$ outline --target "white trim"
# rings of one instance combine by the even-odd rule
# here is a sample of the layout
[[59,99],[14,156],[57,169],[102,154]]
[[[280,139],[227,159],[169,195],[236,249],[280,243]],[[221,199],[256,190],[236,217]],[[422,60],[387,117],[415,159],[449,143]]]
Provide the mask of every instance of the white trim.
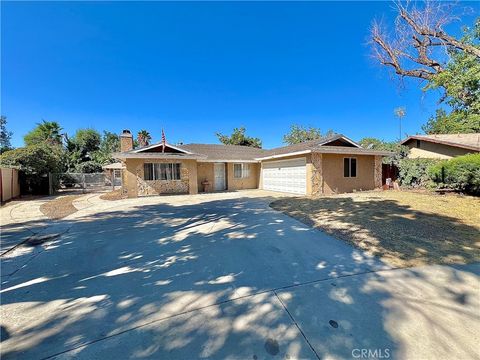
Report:
[[307,162],[306,161],[306,157],[302,156],[303,157],[298,157],[294,159],[280,160],[270,161],[262,163],[263,164],[273,164],[281,162],[289,161],[290,160],[294,160],[303,159],[305,162],[305,166]]
[[195,160],[205,158],[205,156],[193,154],[191,155],[187,154],[183,155],[184,154],[166,153],[157,153],[116,153],[111,156],[117,159],[127,159],[131,158],[148,159],[167,159],[167,160],[171,159],[182,160],[180,159],[189,160],[193,159]]
[[320,145],[318,146],[323,146],[325,144],[329,144],[327,143],[335,141],[341,139],[342,139],[359,148],[362,148],[362,146],[345,136],[343,135],[342,135],[337,138],[334,138],[330,140],[324,142]]
[[[163,146],[163,143],[157,143],[148,146],[131,151],[131,153],[141,153],[146,150],[153,149],[151,148],[159,147]],[[167,142],[165,142],[165,146],[181,152],[184,153],[189,154],[193,154],[193,153],[183,149],[170,144]]]
[[387,156],[391,156],[395,154],[393,152],[385,151],[372,150],[361,148],[345,147],[331,146],[314,148],[313,153],[328,153],[348,155],[370,155]]
[[198,159],[197,162],[208,163],[215,163],[219,162],[226,163],[259,163],[259,161],[255,159],[256,160],[240,160],[242,159],[231,160],[217,159],[219,160],[213,159]]
[[307,154],[312,152],[312,150],[302,150],[304,151],[300,151],[282,154],[275,155],[259,158],[254,159],[260,161],[272,159],[287,157],[291,156],[302,155]]

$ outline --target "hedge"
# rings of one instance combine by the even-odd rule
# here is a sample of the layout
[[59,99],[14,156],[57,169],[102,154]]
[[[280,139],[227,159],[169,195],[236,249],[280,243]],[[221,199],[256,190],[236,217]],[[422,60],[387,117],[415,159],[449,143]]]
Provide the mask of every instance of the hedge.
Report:
[[439,160],[431,159],[413,159],[405,158],[400,160],[398,164],[399,170],[399,180],[401,185],[407,187],[419,188],[424,187],[429,187],[432,183],[428,172],[430,168],[439,162]]
[[428,169],[428,174],[432,181],[440,188],[452,189],[461,192],[474,195],[480,195],[480,153],[475,154],[469,154],[442,161]]

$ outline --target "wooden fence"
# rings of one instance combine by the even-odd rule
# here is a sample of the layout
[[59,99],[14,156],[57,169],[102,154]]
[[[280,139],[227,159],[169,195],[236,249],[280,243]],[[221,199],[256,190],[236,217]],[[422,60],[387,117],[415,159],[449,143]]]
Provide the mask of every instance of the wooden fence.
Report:
[[20,191],[19,172],[17,169],[11,168],[0,168],[0,199],[1,203],[8,201],[19,196],[20,196]]

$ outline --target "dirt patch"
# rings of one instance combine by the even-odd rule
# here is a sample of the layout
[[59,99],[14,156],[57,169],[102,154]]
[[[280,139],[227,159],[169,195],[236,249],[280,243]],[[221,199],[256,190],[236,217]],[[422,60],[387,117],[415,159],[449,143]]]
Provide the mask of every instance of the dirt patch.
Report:
[[377,256],[390,265],[397,267],[403,267],[433,264],[467,263],[480,261],[480,198],[456,195],[439,195],[435,194],[403,191],[387,191],[383,192],[370,192],[313,198],[289,198],[272,202],[271,207],[287,214],[303,222],[340,238],[369,253]]
[[128,197],[124,194],[123,194],[121,189],[117,190],[115,190],[101,195],[99,199],[113,201],[118,200],[125,199]]
[[51,200],[45,203],[40,206],[40,211],[50,219],[59,219],[65,217],[78,211],[78,209],[74,207],[72,203],[74,200],[79,198],[84,195],[69,195],[65,196],[61,196]]

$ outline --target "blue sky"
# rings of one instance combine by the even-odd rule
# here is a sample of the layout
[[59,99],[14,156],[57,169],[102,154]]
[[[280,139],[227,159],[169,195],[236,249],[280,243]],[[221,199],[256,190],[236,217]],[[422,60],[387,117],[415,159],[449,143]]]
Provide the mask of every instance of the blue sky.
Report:
[[282,137],[293,123],[316,126],[325,131],[331,129],[357,140],[368,135],[392,141],[398,137],[398,123],[393,116],[394,107],[406,106],[407,112],[403,128],[405,133],[417,133],[436,107],[437,94],[423,94],[417,82],[407,82],[402,90],[390,79],[387,72],[371,59],[366,43],[369,25],[374,17],[384,15],[387,20],[394,15],[391,2],[245,2],[210,2],[206,3],[168,2],[112,2],[106,3],[84,2],[2,2],[1,112],[8,117],[8,128],[14,132],[13,145],[23,145],[23,135],[42,119],[58,121],[69,134],[82,127],[119,132],[126,127],[135,132],[145,127],[158,141],[163,127],[169,142],[218,142],[214,132],[230,132],[234,127],[245,126],[249,135],[261,137],[265,148],[282,145]]

